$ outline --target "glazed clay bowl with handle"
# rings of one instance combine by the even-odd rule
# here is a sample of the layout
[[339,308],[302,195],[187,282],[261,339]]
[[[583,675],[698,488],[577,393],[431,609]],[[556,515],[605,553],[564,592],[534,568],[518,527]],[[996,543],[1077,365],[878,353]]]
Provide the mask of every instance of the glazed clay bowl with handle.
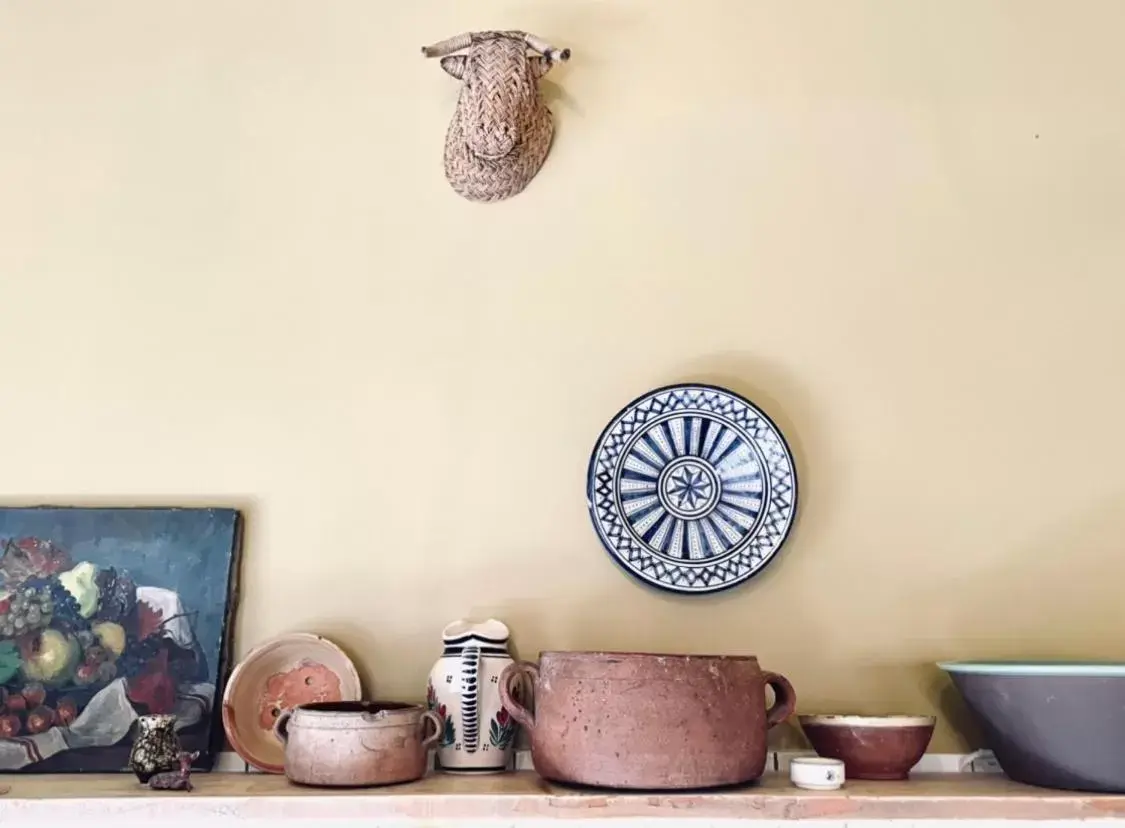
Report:
[[[500,692],[505,709],[529,733],[533,763],[539,776],[552,781],[610,788],[668,790],[713,787],[749,782],[761,776],[766,766],[768,729],[793,713],[796,699],[792,686],[783,676],[761,670],[755,657],[599,652],[543,652],[537,664],[521,662],[508,666],[500,679]],[[534,713],[521,704],[520,687],[526,679],[533,685]],[[767,709],[766,686],[772,687],[776,701]]]
[[437,715],[422,706],[392,702],[327,702],[301,705],[280,715],[275,725],[275,733],[284,745],[284,771],[290,781],[310,786],[351,787],[386,785],[417,780],[424,775],[428,766],[428,750],[437,740],[443,725]]

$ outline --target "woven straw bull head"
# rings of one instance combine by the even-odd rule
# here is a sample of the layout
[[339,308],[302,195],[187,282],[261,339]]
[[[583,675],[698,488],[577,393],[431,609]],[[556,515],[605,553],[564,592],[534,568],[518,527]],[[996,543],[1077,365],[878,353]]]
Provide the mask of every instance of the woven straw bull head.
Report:
[[440,57],[443,70],[463,83],[456,109],[447,133],[444,155],[446,177],[455,190],[469,200],[490,202],[507,198],[521,192],[540,169],[549,151],[553,133],[552,117],[540,94],[538,82],[557,62],[569,60],[570,49],[557,50],[536,36],[521,32],[488,31],[464,34],[422,49],[425,57]]

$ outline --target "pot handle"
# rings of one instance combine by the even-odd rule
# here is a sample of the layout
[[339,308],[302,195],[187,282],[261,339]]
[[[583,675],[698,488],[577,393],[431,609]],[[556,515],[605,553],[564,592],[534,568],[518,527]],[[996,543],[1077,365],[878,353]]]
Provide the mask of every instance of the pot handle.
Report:
[[501,675],[499,683],[499,691],[502,703],[514,720],[525,728],[529,733],[533,731],[535,726],[534,714],[520,703],[517,699],[513,689],[525,675],[529,678],[533,691],[538,684],[539,678],[538,666],[534,663],[521,661],[512,663],[505,668]]
[[763,682],[774,690],[775,697],[774,704],[766,711],[767,726],[771,727],[784,721],[794,712],[796,705],[796,694],[790,682],[783,675],[763,670]]
[[[428,710],[422,713],[421,724],[422,745],[423,749],[427,749],[435,744],[442,733],[444,724],[442,718],[432,711]],[[433,726],[433,732],[428,736],[425,735],[427,722]]]
[[283,744],[287,744],[289,736],[288,731],[288,724],[292,714],[292,709],[286,709],[281,712],[275,722],[273,728],[273,733]]

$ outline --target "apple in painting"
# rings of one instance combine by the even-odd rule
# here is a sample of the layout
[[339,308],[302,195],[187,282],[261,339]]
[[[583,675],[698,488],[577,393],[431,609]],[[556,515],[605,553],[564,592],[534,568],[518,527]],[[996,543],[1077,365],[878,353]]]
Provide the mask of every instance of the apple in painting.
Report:
[[20,693],[26,701],[29,708],[34,708],[44,704],[47,695],[46,690],[42,684],[37,682],[30,682],[21,689]]
[[39,706],[30,712],[27,717],[27,728],[29,733],[36,734],[44,732],[52,727],[55,722],[55,711],[48,707],[44,706]]
[[24,649],[22,671],[27,680],[50,685],[64,683],[69,679],[80,654],[80,649],[77,639],[54,629],[49,628],[44,630]]
[[76,719],[78,714],[76,701],[69,697],[63,697],[57,702],[56,711],[56,716],[59,724],[64,726],[68,725]]
[[122,655],[126,646],[126,634],[124,628],[119,624],[112,622],[104,621],[93,625],[92,631],[97,638],[102,648],[110,652],[115,659]]
[[21,729],[21,722],[19,716],[12,714],[0,716],[0,738],[9,738],[18,735]]

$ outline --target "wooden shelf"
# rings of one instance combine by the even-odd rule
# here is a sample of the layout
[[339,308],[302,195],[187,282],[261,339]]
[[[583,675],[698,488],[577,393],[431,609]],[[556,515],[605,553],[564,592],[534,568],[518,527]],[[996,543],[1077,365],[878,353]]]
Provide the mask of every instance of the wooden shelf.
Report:
[[416,783],[385,788],[339,790],[296,787],[279,776],[230,773],[201,774],[195,778],[196,790],[190,793],[149,791],[128,775],[97,775],[5,776],[0,783],[9,789],[0,797],[0,824],[107,825],[154,824],[154,820],[199,821],[198,824],[317,823],[326,820],[372,825],[382,822],[474,822],[501,819],[511,823],[583,819],[676,819],[699,823],[720,819],[809,820],[1032,820],[1125,819],[1125,796],[1061,792],[1027,787],[993,774],[922,775],[907,782],[851,782],[838,792],[798,791],[780,774],[771,774],[758,784],[737,789],[679,794],[618,792],[568,788],[543,782],[530,771],[498,776],[455,776],[434,774]]

